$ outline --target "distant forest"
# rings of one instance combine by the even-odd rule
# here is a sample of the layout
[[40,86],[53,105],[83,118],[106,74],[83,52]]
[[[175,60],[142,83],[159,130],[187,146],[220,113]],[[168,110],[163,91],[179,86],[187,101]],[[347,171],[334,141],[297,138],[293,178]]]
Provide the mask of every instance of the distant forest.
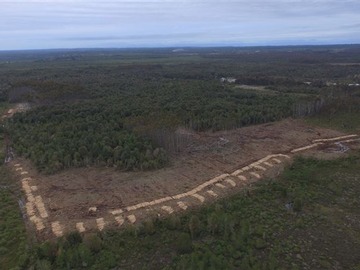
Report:
[[[168,163],[169,155],[181,150],[181,142],[187,139],[175,131],[179,128],[191,129],[196,132],[224,130],[279,120],[290,116],[299,117],[320,112],[326,106],[343,97],[359,98],[360,89],[355,85],[360,82],[360,46],[322,46],[316,47],[230,48],[185,49],[176,53],[169,49],[145,50],[78,50],[0,53],[0,99],[4,102],[29,102],[33,109],[25,113],[17,114],[6,123],[6,130],[10,135],[17,154],[27,157],[43,172],[53,173],[65,168],[87,166],[113,166],[123,170],[144,170],[161,168]],[[222,78],[235,78],[234,82],[223,82]]]

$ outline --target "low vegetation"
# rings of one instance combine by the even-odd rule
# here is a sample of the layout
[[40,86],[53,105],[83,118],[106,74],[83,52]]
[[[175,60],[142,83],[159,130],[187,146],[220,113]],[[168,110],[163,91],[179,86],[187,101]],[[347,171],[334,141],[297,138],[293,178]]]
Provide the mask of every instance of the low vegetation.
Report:
[[[5,157],[4,148],[4,134],[2,130],[0,130],[0,269],[17,269],[26,268],[26,266],[29,262],[29,246],[31,242],[27,236],[23,219],[19,207],[19,200],[21,197],[21,193],[17,184],[5,165],[3,164]],[[0,115],[5,112],[8,107],[7,104],[0,103]]]
[[319,114],[313,116],[308,118],[307,122],[316,126],[321,126],[334,129],[341,130],[348,132],[360,132],[360,94],[356,94],[346,98],[336,99],[334,100],[324,107],[322,109]]
[[0,224],[0,269],[16,269],[15,266],[26,267],[29,259],[29,245],[24,222],[19,208],[18,199],[19,201],[18,193],[14,194],[18,188],[13,179],[9,174],[6,167],[2,165],[0,167],[0,217],[1,215]]

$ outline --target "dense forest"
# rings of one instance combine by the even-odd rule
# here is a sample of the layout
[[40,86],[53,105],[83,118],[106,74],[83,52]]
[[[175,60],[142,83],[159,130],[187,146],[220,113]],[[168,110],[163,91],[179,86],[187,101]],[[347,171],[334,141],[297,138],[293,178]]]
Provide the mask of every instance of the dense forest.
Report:
[[167,157],[162,148],[154,148],[152,143],[124,129],[123,124],[117,114],[111,111],[97,107],[88,106],[80,109],[72,108],[69,110],[65,108],[47,110],[37,109],[26,115],[16,115],[11,126],[12,131],[11,135],[16,144],[15,148],[18,153],[30,159],[39,169],[49,173],[57,171],[64,168],[95,165],[108,166],[115,166],[121,169],[139,169],[144,170],[158,168],[166,164]]
[[[246,48],[188,49],[180,53],[173,53],[170,49],[146,50],[107,50],[37,52],[19,52],[11,57],[0,56],[0,68],[1,74],[0,97],[11,102],[29,102],[33,109],[26,113],[19,114],[7,122],[6,129],[11,135],[13,146],[18,154],[29,158],[41,171],[52,173],[65,168],[94,165],[99,166],[112,166],[126,170],[142,170],[159,168],[167,164],[169,155],[181,150],[181,142],[187,140],[176,132],[179,128],[191,129],[196,132],[224,130],[279,120],[290,116],[301,117],[319,112],[323,106],[332,102],[341,95],[359,95],[358,87],[348,86],[360,81],[359,69],[357,65],[359,48],[355,46],[329,46],[321,47]],[[235,78],[234,83],[228,83],[220,78]]]
[[[92,99],[72,104],[54,104],[46,107],[42,106],[23,114],[19,114],[9,121],[8,125],[14,144],[17,153],[31,159],[38,168],[47,172],[53,172],[61,169],[75,166],[100,165],[114,166],[126,169],[149,169],[162,167],[166,162],[166,155],[160,146],[164,146],[164,140],[160,137],[163,131],[172,131],[179,127],[185,127],[198,131],[227,129],[278,120],[292,115],[292,105],[296,102],[294,98],[286,94],[272,95],[260,95],[248,93],[238,93],[234,90],[229,90],[214,82],[205,83],[181,82],[169,82],[157,87],[151,83],[139,94],[126,96],[113,95],[99,99]],[[157,138],[157,147],[145,137]]]

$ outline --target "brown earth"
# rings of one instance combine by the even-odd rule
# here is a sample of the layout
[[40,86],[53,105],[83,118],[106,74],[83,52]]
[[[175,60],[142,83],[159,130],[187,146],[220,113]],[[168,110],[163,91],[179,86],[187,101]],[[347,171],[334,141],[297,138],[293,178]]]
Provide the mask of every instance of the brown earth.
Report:
[[[321,138],[329,138],[345,135],[341,132],[327,129],[310,127],[302,120],[287,119],[279,122],[254,126],[228,131],[201,133],[193,133],[193,139],[185,151],[171,157],[171,165],[161,170],[142,172],[121,172],[111,168],[85,168],[71,169],[51,176],[39,174],[27,160],[19,158],[11,162],[11,164],[21,164],[22,169],[28,172],[27,177],[31,177],[30,184],[38,188],[33,192],[41,196],[49,215],[45,222],[45,227],[51,228],[50,224],[59,221],[64,231],[75,230],[77,222],[82,222],[87,231],[98,228],[96,219],[104,218],[107,226],[118,226],[119,222],[115,221],[113,215],[109,211],[119,209],[124,209],[129,206],[186,192],[194,188],[208,180],[225,173],[230,174],[239,169],[270,154],[289,153],[292,149],[311,144],[313,140]],[[165,215],[168,210],[162,208],[165,204],[159,204],[151,207],[132,211],[137,221],[153,216]],[[223,187],[214,185],[212,189],[219,198],[243,189],[244,184],[238,184],[235,189],[229,183]],[[286,162],[269,167],[266,172],[259,171],[262,177],[275,177],[282,169]],[[201,204],[200,200],[190,196],[182,199],[190,208]],[[175,211],[181,211],[175,200],[165,203]],[[204,192],[200,195],[206,197],[206,202],[211,202],[217,198]],[[40,233],[45,238],[51,237],[52,233],[49,228]],[[250,174],[246,176],[250,183],[259,179]],[[96,211],[89,213],[89,207],[96,207]],[[344,155],[335,151],[329,155]],[[235,181],[240,181],[235,176],[229,176]],[[133,223],[124,216],[124,222]],[[309,152],[319,152],[313,150]]]

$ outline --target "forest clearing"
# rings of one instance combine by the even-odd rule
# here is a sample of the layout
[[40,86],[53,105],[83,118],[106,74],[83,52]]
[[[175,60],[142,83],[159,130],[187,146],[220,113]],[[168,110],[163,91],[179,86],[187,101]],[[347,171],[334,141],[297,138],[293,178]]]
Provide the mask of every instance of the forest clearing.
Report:
[[25,195],[24,203],[28,218],[40,239],[50,239],[74,231],[82,233],[111,228],[125,227],[131,224],[141,224],[147,220],[166,216],[177,212],[195,208],[233,194],[240,190],[251,188],[252,184],[262,179],[270,179],[279,175],[285,166],[290,163],[294,156],[300,154],[311,155],[326,159],[340,157],[346,155],[336,143],[345,144],[348,149],[359,149],[359,134],[347,134],[333,130],[309,126],[302,120],[287,119],[276,123],[258,125],[235,130],[211,133],[197,132],[194,136],[188,151],[172,157],[171,166],[160,170],[144,172],[118,172],[111,168],[82,168],[72,169],[53,175],[41,175],[26,159],[16,158],[8,164],[19,180]]

